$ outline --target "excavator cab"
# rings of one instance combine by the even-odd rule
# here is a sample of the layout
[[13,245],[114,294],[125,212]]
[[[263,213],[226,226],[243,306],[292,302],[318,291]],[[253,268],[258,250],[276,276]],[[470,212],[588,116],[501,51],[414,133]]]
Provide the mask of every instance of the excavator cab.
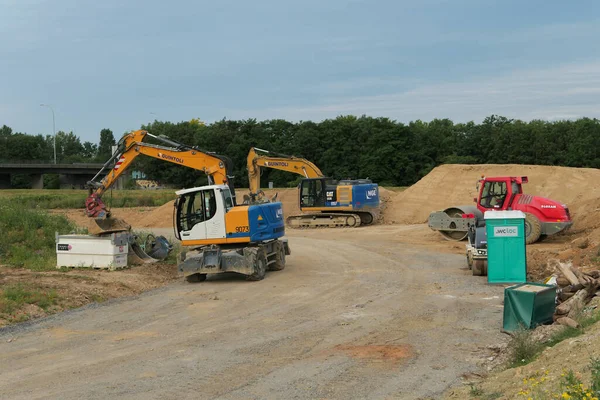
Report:
[[313,179],[303,179],[300,184],[300,208],[307,207],[325,207],[326,191],[327,186],[326,183],[326,179],[322,178],[315,178]]
[[228,187],[221,185],[203,186],[202,187],[187,189],[176,192],[178,197],[175,203],[174,218],[174,224],[175,236],[183,242],[190,241],[198,241],[210,239],[222,239],[226,238],[225,216],[228,211],[233,208],[233,198]]

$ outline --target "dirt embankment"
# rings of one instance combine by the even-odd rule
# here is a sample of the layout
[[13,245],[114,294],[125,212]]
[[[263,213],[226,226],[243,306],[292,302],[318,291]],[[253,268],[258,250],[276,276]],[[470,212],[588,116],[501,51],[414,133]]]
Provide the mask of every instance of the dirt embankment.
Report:
[[112,271],[79,268],[66,271],[47,271],[37,272],[22,268],[11,268],[0,266],[0,288],[13,287],[21,287],[25,290],[35,293],[54,293],[55,299],[50,307],[42,308],[34,304],[26,304],[19,306],[17,310],[7,315],[0,313],[0,327],[12,323],[45,316],[65,310],[79,307],[94,302],[102,302],[110,299],[139,294],[148,290],[160,287],[179,278],[175,266],[162,263],[156,263],[122,270]]
[[463,205],[473,205],[473,198],[477,196],[476,185],[477,181],[482,175],[489,176],[528,176],[530,182],[522,186],[527,194],[536,195],[562,202],[568,205],[573,215],[582,214],[589,211],[589,202],[600,198],[600,170],[596,169],[575,168],[548,166],[510,165],[444,165],[437,167],[415,184],[403,192],[392,194],[384,216],[387,223],[404,224],[413,224],[426,223],[429,215],[433,211],[442,210],[450,206]]

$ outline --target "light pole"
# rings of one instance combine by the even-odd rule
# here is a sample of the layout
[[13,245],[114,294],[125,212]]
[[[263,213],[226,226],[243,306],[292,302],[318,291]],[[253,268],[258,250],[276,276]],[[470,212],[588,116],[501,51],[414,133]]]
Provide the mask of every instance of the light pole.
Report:
[[39,106],[46,107],[47,107],[51,109],[53,118],[53,131],[54,141],[53,139],[54,147],[54,164],[58,163],[57,162],[56,155],[56,140],[55,121],[55,116],[54,111],[51,105],[43,104],[42,104]]

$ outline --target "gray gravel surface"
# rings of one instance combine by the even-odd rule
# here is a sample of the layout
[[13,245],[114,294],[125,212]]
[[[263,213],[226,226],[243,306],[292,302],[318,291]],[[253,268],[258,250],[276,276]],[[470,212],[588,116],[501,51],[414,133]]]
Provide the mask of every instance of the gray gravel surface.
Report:
[[331,231],[293,233],[289,238],[292,250],[285,271],[269,272],[263,281],[249,282],[235,276],[215,276],[200,284],[177,283],[137,296],[54,316],[33,324],[25,324],[0,331],[0,399],[316,399],[399,399],[438,398],[449,385],[460,384],[462,374],[480,370],[480,362],[488,356],[486,346],[503,340],[501,332],[503,288],[487,285],[485,278],[470,276],[463,256],[436,253],[425,248],[406,245],[381,235],[370,237],[361,228],[338,235]]

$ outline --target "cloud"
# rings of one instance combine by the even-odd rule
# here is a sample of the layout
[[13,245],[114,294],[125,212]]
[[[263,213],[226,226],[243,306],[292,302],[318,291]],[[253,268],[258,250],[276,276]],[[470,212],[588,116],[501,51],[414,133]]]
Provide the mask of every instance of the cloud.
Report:
[[[317,120],[336,117],[343,114],[383,116],[407,122],[416,119],[450,118],[456,122],[479,121],[492,114],[527,120],[536,119],[552,120],[585,116],[600,117],[600,99],[597,95],[600,91],[600,61],[578,65],[566,65],[554,68],[514,71],[505,75],[477,78],[470,81],[439,84],[418,84],[407,90],[399,90],[388,94],[356,96],[339,94],[344,88],[349,90],[371,84],[376,85],[382,82],[379,78],[366,78],[322,86],[317,105],[305,105],[248,110],[232,110],[227,114],[234,118],[283,118],[291,120]],[[389,82],[406,84],[405,80],[390,78]]]

